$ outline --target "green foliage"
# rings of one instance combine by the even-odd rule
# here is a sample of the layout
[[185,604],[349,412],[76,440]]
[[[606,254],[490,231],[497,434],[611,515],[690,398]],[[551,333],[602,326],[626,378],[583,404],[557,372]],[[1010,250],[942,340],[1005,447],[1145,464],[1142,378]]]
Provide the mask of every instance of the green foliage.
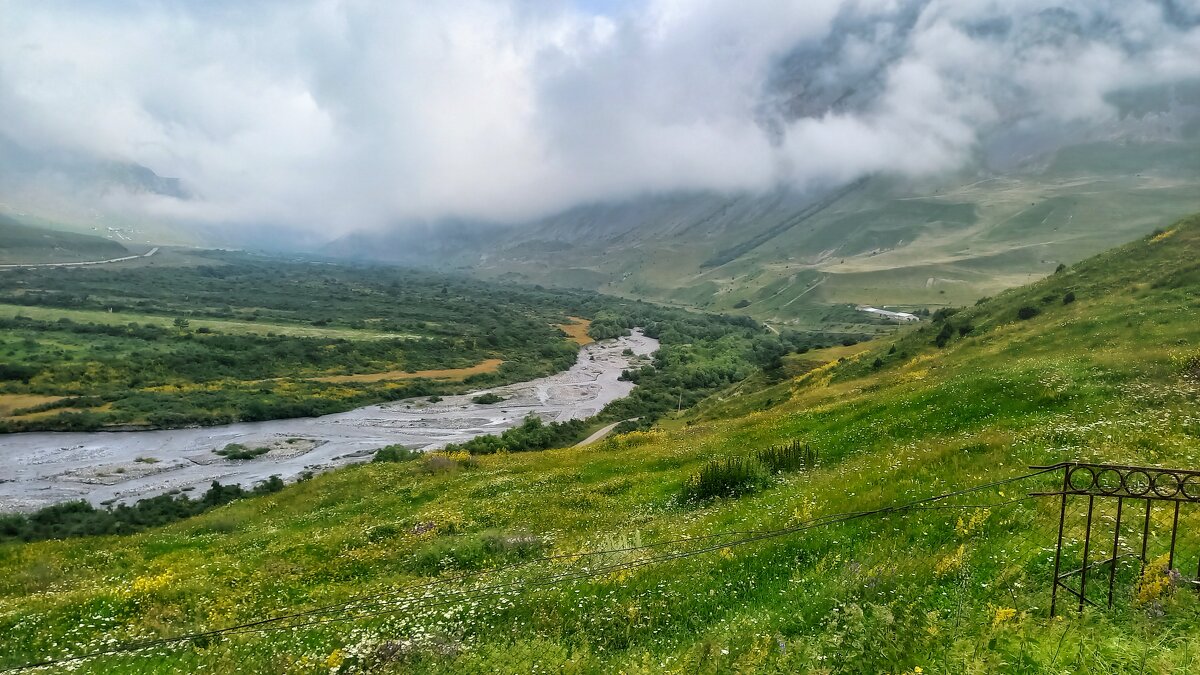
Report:
[[506,533],[496,530],[486,530],[451,540],[438,540],[416,552],[411,563],[413,570],[423,575],[433,575],[452,570],[462,571],[477,570],[485,567],[511,563],[531,558],[544,550],[546,543],[542,538],[525,533]]
[[498,403],[507,399],[492,392],[485,392],[485,393],[475,396],[471,399],[473,403],[484,405],[488,405]]
[[412,450],[400,444],[394,444],[383,447],[377,450],[374,455],[372,461],[378,463],[387,462],[391,462],[395,463],[412,461],[421,458],[424,453]]
[[231,443],[221,449],[213,451],[214,453],[231,460],[251,460],[270,452],[270,448],[265,447],[251,448],[241,444],[235,443]]
[[1023,320],[1028,320],[1037,316],[1041,313],[1040,310],[1035,307],[1029,305],[1025,305],[1018,309],[1017,314],[1017,318]]
[[1063,295],[1062,301],[1064,305],[1073,303],[1076,299],[1076,295],[1073,291],[1069,291]]
[[717,498],[733,498],[754,492],[764,487],[769,481],[769,470],[755,458],[729,457],[710,461],[704,465],[684,483],[681,497],[686,502],[695,502]]
[[185,494],[160,496],[139,500],[132,507],[124,504],[98,509],[85,501],[66,502],[47,507],[28,515],[16,514],[0,515],[0,543],[8,541],[34,541],[98,535],[130,534],[194,516],[214,508],[248,496],[279,492],[285,485],[278,476],[273,476],[248,491],[237,485],[223,485],[215,481],[200,499],[193,500]]
[[809,445],[796,440],[789,443],[781,445],[773,445],[756,450],[754,454],[755,459],[773,473],[811,470],[817,467],[817,454]]
[[479,436],[460,444],[450,444],[445,447],[446,452],[466,451],[474,455],[484,455],[499,452],[519,452],[541,450],[575,444],[583,439],[587,426],[583,420],[571,420],[546,424],[537,416],[531,414],[525,418],[521,425],[507,430],[498,436],[494,435]]

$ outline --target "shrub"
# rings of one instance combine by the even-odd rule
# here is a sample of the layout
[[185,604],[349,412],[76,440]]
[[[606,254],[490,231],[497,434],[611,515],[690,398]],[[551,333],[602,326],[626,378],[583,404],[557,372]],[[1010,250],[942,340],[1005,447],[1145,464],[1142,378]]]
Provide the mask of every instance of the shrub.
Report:
[[223,449],[213,451],[214,453],[231,460],[250,460],[267,453],[271,450],[265,447],[249,448],[244,445],[236,443],[227,444]]
[[769,471],[756,459],[733,457],[710,461],[686,481],[683,488],[682,496],[685,501],[695,502],[721,497],[735,497],[754,492],[763,487],[769,481]]
[[379,463],[388,462],[405,462],[415,460],[421,457],[423,453],[411,450],[404,446],[399,444],[394,444],[383,447],[377,450],[371,462]]
[[1073,303],[1076,299],[1076,295],[1073,291],[1069,291],[1063,296],[1062,301],[1064,305]]
[[751,302],[747,299],[743,299],[732,305],[736,309],[741,309],[750,306]]
[[194,500],[185,495],[162,495],[137,501],[133,506],[122,504],[99,509],[84,501],[68,502],[49,506],[29,515],[21,514],[0,515],[0,541],[32,541],[94,535],[129,534],[189,517],[252,494],[259,495],[273,493],[283,489],[284,482],[276,474],[248,491],[237,485],[223,485],[215,481],[200,499]]
[[572,445],[583,439],[587,424],[581,420],[571,420],[546,424],[536,415],[531,414],[525,418],[521,425],[507,430],[498,436],[494,435],[479,436],[460,444],[449,444],[443,449],[448,452],[465,451],[473,455],[490,454],[501,451],[512,452],[539,450]]
[[1039,315],[1040,311],[1036,307],[1030,306],[1023,306],[1018,310],[1017,315],[1020,320],[1029,320]]
[[953,336],[954,330],[953,326],[948,322],[942,324],[942,327],[935,339],[935,343],[937,347],[942,348],[946,346],[946,345]]
[[477,396],[476,396],[471,399],[476,404],[486,405],[498,403],[504,401],[506,399],[492,392],[486,392]]

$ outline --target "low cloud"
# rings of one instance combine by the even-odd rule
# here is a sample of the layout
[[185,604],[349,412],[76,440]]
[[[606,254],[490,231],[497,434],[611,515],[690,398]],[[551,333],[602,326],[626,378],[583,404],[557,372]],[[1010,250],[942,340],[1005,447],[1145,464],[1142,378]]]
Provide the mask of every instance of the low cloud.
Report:
[[104,193],[108,208],[184,223],[286,225],[328,234],[445,218],[509,221],[536,217],[577,204],[673,190],[757,191],[784,184],[808,189],[880,171],[916,175],[954,169],[972,160],[986,135],[1005,127],[1104,123],[1118,116],[1108,97],[1119,90],[1200,78],[1200,11],[1181,0],[904,0],[652,0],[622,3],[459,0],[451,3],[311,0],[307,2],[65,2],[0,0],[0,159],[40,158],[19,170],[23,182],[59,185],[68,166],[88,162],[137,164],[180,179],[187,198],[135,191]]

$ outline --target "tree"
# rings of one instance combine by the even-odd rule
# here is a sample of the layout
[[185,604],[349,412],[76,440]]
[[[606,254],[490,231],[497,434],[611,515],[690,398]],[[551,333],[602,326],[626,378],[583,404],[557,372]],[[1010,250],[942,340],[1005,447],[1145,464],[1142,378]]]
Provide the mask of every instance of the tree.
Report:
[[174,327],[180,330],[185,330],[189,328],[190,323],[188,319],[181,317],[176,317],[173,321]]

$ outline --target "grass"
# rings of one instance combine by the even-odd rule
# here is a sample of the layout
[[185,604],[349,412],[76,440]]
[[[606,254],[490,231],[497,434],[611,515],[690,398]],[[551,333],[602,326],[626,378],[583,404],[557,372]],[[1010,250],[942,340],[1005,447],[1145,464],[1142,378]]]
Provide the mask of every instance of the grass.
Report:
[[63,397],[32,394],[0,394],[0,417],[6,417],[27,409],[54,403],[60,400]]
[[472,366],[454,369],[433,369],[413,371],[392,371],[311,378],[317,381],[328,382],[377,382],[382,381],[424,378],[442,380],[462,380],[473,375],[497,372],[503,363],[502,359],[486,359]]
[[[271,335],[332,338],[354,340],[372,340],[406,338],[416,338],[420,336],[390,333],[380,331],[316,327],[294,323],[249,322],[190,318],[188,327],[193,330],[203,328],[227,334],[267,336]],[[117,312],[17,305],[0,303],[0,317],[10,317],[23,316],[35,319],[54,321],[65,318],[82,323],[94,323],[106,325],[125,325],[132,322],[172,329],[174,317],[125,311]]]
[[588,333],[588,330],[591,324],[591,320],[578,317],[570,317],[571,323],[558,324],[558,328],[564,332],[570,340],[581,346],[586,346],[594,341]]
[[[254,633],[85,662],[82,672],[129,669],[324,672],[363,667],[414,672],[847,672],[1180,673],[1200,669],[1200,602],[1159,570],[1138,595],[1135,569],[1120,568],[1116,609],[1046,618],[1059,503],[1023,495],[1053,486],[1055,475],[992,487],[927,509],[881,514],[802,530],[813,518],[872,509],[1026,474],[1029,466],[1072,459],[1200,467],[1199,382],[1190,365],[1200,353],[1200,219],[1191,219],[1164,241],[1145,239],[948,317],[975,329],[935,347],[939,326],[923,325],[863,352],[695,410],[676,429],[619,434],[585,448],[364,465],[321,475],[275,494],[236,502],[183,522],[136,535],[0,546],[0,632],[8,637],[0,666],[92,648],[117,640],[203,630],[436,581],[439,586],[399,594],[395,613],[278,632]],[[716,458],[742,457],[798,438],[821,453],[813,470],[783,474],[752,493],[687,506],[676,499],[688,478]],[[1198,512],[1184,510],[1177,555],[1187,575],[1200,554]],[[536,587],[538,580],[667,553],[705,552]],[[1066,534],[1068,563],[1081,557],[1083,515],[1072,504]],[[421,600],[422,593],[475,589],[474,584],[514,583],[495,592]],[[1161,535],[1171,516],[1163,507],[1153,527]],[[741,539],[790,528],[790,533],[738,544]],[[1022,322],[1016,312],[1029,304],[1041,314]],[[1151,541],[1152,560],[1166,551],[1160,535]],[[583,552],[594,555],[510,565]],[[478,582],[455,575],[490,570]]]

